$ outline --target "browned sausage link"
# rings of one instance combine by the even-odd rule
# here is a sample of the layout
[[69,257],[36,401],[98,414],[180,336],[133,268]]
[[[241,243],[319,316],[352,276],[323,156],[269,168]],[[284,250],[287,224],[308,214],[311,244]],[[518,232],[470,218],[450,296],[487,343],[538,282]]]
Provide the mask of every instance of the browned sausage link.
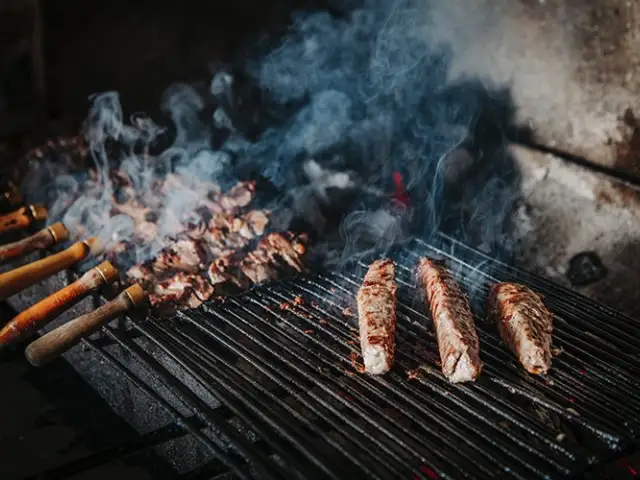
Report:
[[377,375],[386,373],[392,366],[395,355],[396,307],[396,287],[394,263],[390,260],[378,260],[371,264],[357,295],[357,302],[359,317],[360,338],[363,361],[366,373]]
[[518,358],[520,362],[529,373],[536,374],[546,374],[551,366],[552,359],[551,348],[553,315],[545,306],[540,296],[525,286],[513,283],[500,283],[493,286],[487,301],[487,314],[497,325],[501,337],[504,342]]
[[456,383],[476,380],[482,368],[482,362],[479,355],[479,342],[472,313],[467,300],[457,283],[442,264],[425,257],[419,261],[418,276],[425,291],[425,297],[431,313],[437,337],[442,366],[442,372],[450,381]]

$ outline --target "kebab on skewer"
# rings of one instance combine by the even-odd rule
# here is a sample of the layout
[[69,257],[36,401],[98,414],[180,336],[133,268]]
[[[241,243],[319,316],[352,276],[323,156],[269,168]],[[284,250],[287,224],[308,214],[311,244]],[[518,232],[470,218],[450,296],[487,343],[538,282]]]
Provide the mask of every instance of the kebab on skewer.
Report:
[[495,284],[492,288],[486,302],[486,312],[488,317],[495,321],[502,340],[516,356],[527,372],[534,374],[546,374],[551,366],[552,360],[551,343],[552,345],[553,314],[547,309],[539,295],[523,285],[508,282]]
[[225,295],[246,290],[253,285],[276,279],[283,273],[304,271],[305,235],[272,232],[261,239],[253,250],[232,252],[212,260],[207,269],[202,266],[203,256],[196,240],[185,240],[183,248],[171,247],[171,251],[163,251],[150,262],[136,265],[128,270],[126,276],[129,281],[139,283],[149,292],[149,299],[152,307],[161,311],[171,312],[176,306],[195,308],[212,297]]
[[442,367],[442,373],[448,380],[454,383],[472,381],[476,379],[480,373],[483,365],[479,353],[479,341],[473,316],[467,299],[450,273],[442,263],[424,257],[419,261],[418,276],[424,290],[426,302],[430,310],[437,337]]
[[360,342],[365,372],[374,375],[380,375],[386,373],[391,367],[395,358],[396,306],[396,291],[395,268],[392,260],[377,260],[371,264],[357,295],[357,301],[359,320]]

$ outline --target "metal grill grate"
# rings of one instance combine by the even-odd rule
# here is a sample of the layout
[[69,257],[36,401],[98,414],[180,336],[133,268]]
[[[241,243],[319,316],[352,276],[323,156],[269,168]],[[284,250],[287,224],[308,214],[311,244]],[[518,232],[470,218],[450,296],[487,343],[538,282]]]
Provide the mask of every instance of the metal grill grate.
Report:
[[[198,438],[217,458],[192,476],[231,478],[475,478],[566,478],[618,453],[636,441],[640,419],[640,399],[636,396],[640,367],[637,322],[559,286],[498,262],[441,234],[430,244],[415,240],[394,252],[399,286],[397,361],[391,373],[376,379],[358,373],[359,348],[355,310],[355,294],[367,265],[364,261],[348,272],[322,274],[280,282],[194,311],[181,313],[172,321],[130,319],[133,330],[142,335],[136,340],[120,328],[106,327],[106,334],[188,407],[193,416],[185,416],[136,374],[127,371],[127,377],[172,414],[176,423]],[[527,375],[499,340],[494,327],[477,318],[484,369],[477,383],[450,385],[439,372],[436,340],[413,280],[413,267],[421,254],[444,258],[469,295],[479,314],[488,285],[498,279],[524,282],[545,296],[546,303],[555,313],[554,346],[561,350],[547,379]],[[126,370],[124,364],[92,339],[86,341],[119,370]],[[161,357],[140,345],[140,338],[153,343]]]

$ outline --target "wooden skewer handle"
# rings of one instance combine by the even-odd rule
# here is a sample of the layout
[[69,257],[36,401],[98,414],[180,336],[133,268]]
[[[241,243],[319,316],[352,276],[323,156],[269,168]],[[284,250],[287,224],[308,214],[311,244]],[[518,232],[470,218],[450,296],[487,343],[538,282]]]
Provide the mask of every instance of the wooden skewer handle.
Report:
[[94,253],[99,249],[99,242],[97,238],[89,238],[91,239],[76,243],[67,249],[63,251],[45,258],[17,268],[5,273],[0,274],[0,300],[5,299],[63,270],[67,269],[73,265],[85,259],[89,254]]
[[44,335],[30,344],[25,351],[26,358],[33,366],[42,366],[52,361],[80,342],[82,338],[90,335],[112,320],[143,303],[146,299],[146,294],[140,286],[135,284],[119,294],[116,298],[100,307],[94,311],[76,318]]
[[45,249],[55,244],[68,240],[69,233],[65,226],[61,223],[56,223],[30,236],[15,242],[6,245],[0,246],[0,264],[27,254],[33,251]]
[[87,272],[76,281],[40,301],[19,314],[0,330],[0,347],[16,342],[43,327],[89,293],[95,290],[102,285],[110,283],[118,276],[118,270],[109,262],[104,262]]
[[31,205],[27,207],[23,207],[15,211],[5,215],[0,216],[0,234],[2,234],[17,230],[24,229],[28,227],[35,221],[45,220],[48,216],[48,212],[44,207]]

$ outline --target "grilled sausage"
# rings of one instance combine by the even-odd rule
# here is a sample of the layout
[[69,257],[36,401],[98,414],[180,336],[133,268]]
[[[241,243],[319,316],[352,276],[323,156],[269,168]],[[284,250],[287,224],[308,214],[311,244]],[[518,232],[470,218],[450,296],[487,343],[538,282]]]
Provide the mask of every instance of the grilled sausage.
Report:
[[384,374],[391,368],[395,355],[396,307],[396,294],[395,269],[392,260],[378,260],[371,264],[357,295],[357,302],[359,317],[360,339],[365,372],[375,375]]
[[418,276],[424,288],[426,301],[429,307],[437,336],[443,374],[450,381],[456,383],[476,380],[482,368],[482,362],[479,355],[479,342],[472,313],[467,300],[460,287],[443,265],[425,257],[420,260],[418,270]]
[[551,366],[552,358],[551,352],[553,315],[545,306],[540,296],[525,286],[513,283],[500,283],[493,286],[487,301],[486,309],[488,317],[495,321],[502,339],[518,358],[520,362],[529,373],[536,374],[546,374]]

